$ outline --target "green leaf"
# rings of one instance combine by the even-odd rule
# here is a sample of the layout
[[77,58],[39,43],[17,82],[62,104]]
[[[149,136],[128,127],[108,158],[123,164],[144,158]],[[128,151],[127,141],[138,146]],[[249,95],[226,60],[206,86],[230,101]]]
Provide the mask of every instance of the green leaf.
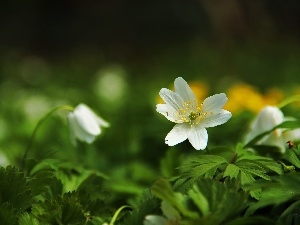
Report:
[[297,153],[294,149],[290,149],[286,151],[282,158],[286,160],[296,167],[299,168],[300,168],[300,161]]
[[161,212],[160,208],[160,204],[157,198],[156,198],[151,194],[149,190],[145,190],[142,195],[140,201],[138,205],[125,219],[123,225],[143,224],[144,219],[146,215],[151,215],[160,214]]
[[255,182],[255,180],[251,174],[249,172],[245,171],[241,171],[241,183],[243,186],[247,184],[251,184],[251,183]]
[[300,101],[300,95],[295,95],[291,96],[285,99],[280,103],[278,105],[279,108],[282,108],[287,105],[291,103],[296,101]]
[[84,212],[84,208],[81,203],[77,192],[72,192],[70,193],[66,193],[62,196],[57,196],[50,200],[46,200],[43,202],[40,201],[34,204],[33,203],[32,213],[37,219],[51,224],[72,224],[77,225],[84,224],[85,220],[86,220]]
[[231,148],[224,146],[220,146],[218,147],[214,147],[209,149],[209,154],[214,155],[220,156],[221,157],[225,159],[229,164],[236,156],[236,152]]
[[[188,193],[193,195],[192,199],[197,199],[198,194],[198,201],[197,206],[202,213],[204,218],[205,224],[222,224],[227,219],[237,215],[246,208],[247,204],[248,193],[240,191],[238,191],[238,184],[236,180],[232,182],[234,180],[225,180],[225,183],[213,180],[207,179],[201,179],[194,185],[198,188],[193,187]],[[204,199],[203,203],[201,204],[202,199]]]
[[29,185],[31,189],[34,196],[35,200],[39,200],[50,199],[54,197],[54,196],[61,195],[62,193],[62,185],[61,181],[57,179],[53,171],[40,171],[30,178],[30,182]]
[[2,204],[7,203],[11,204],[17,211],[19,213],[29,208],[31,203],[32,195],[30,189],[26,180],[23,173],[19,172],[15,167],[9,166],[5,168],[0,168],[0,208]]
[[0,205],[0,224],[7,225],[16,225],[18,220],[18,213],[17,209],[15,209],[11,203],[6,202]]
[[298,215],[300,214],[300,199],[292,204],[282,213],[277,221],[277,225],[288,225],[299,224],[299,219]]
[[296,192],[287,187],[277,186],[275,183],[274,186],[271,186],[266,189],[263,189],[259,201],[251,205],[248,209],[246,213],[246,215],[252,215],[257,209],[265,207],[271,205],[277,205],[281,203],[285,202],[293,198],[298,195]]
[[261,163],[256,163],[255,161],[249,160],[244,159],[237,162],[236,165],[237,166],[241,169],[240,170],[246,173],[249,173],[262,178],[266,180],[270,180],[271,178],[265,173],[267,172],[262,165],[259,164]]
[[263,167],[275,172],[278,174],[283,174],[284,172],[282,167],[281,164],[278,163],[272,160],[265,160],[261,159],[263,160],[256,160],[256,162],[259,162]]
[[174,192],[171,186],[167,180],[162,178],[155,181],[151,189],[151,192],[156,196],[162,200],[165,201],[175,208],[185,216],[189,218],[196,218],[198,214],[194,212],[193,212],[186,208],[184,202],[185,196],[178,192]]
[[30,214],[26,212],[22,214],[19,218],[19,225],[40,225],[39,221],[31,214]]
[[240,171],[239,167],[233,164],[229,164],[226,168],[224,172],[224,173],[223,177],[227,177],[227,176],[231,178],[237,178]]
[[205,196],[201,193],[198,186],[196,185],[194,185],[193,188],[188,191],[188,194],[191,198],[195,204],[200,210],[203,216],[207,216],[210,212],[210,208],[209,203]]
[[175,190],[179,190],[184,191],[191,187],[193,183],[195,180],[204,176],[208,178],[212,178],[215,174],[217,169],[224,164],[228,163],[226,159],[222,157],[215,155],[202,155],[198,157],[194,157],[186,161],[180,168],[182,170],[182,174],[176,181],[174,186]]

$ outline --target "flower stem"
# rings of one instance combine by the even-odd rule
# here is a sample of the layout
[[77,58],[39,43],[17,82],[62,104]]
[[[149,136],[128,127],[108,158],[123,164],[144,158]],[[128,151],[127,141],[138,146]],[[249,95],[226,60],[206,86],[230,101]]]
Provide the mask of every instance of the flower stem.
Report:
[[133,208],[131,206],[125,205],[121,207],[115,212],[115,213],[112,218],[110,223],[108,224],[110,225],[114,225],[114,223],[116,220],[121,211],[126,208]]
[[62,105],[64,106],[59,106],[55,107],[48,112],[45,116],[40,119],[34,129],[32,134],[30,138],[29,145],[28,143],[26,150],[25,148],[24,154],[22,160],[22,167],[24,170],[25,166],[25,161],[27,157],[28,153],[32,146],[37,132],[40,127],[47,118],[49,118],[55,111],[59,110],[63,110],[72,111],[75,109],[71,106],[67,105]]

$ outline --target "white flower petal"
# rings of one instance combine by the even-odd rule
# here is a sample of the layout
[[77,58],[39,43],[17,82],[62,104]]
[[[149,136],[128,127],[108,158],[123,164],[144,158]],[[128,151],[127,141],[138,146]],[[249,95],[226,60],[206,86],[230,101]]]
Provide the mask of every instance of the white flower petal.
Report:
[[210,115],[208,114],[201,122],[201,126],[206,127],[214,127],[225,123],[230,119],[232,115],[231,112],[222,109],[219,113]]
[[75,146],[76,142],[76,139],[89,143],[89,144],[93,142],[97,136],[101,134],[101,127],[108,127],[109,123],[104,120],[93,112],[89,107],[84,104],[79,104],[74,110],[73,112],[69,113],[68,118],[69,125],[70,129],[70,135],[71,141]]
[[285,143],[288,141],[299,141],[300,139],[300,128],[297,128],[297,129],[285,131],[283,134],[283,136]]
[[284,116],[282,112],[279,108],[271,106],[267,106],[262,109],[258,115],[251,124],[250,126],[250,130],[246,135],[246,140],[244,141],[248,142],[258,135],[269,130],[278,125],[284,121]]
[[253,128],[259,130],[260,130],[261,133],[267,131],[271,129],[275,126],[278,125],[284,121],[284,116],[282,112],[279,108],[271,106],[265,106],[260,112],[256,119],[253,123]]
[[203,107],[201,111],[210,113],[210,112],[214,113],[218,113],[225,104],[226,103],[228,99],[224,93],[219,93],[221,94],[216,94],[205,99],[203,103]]
[[159,93],[160,97],[164,100],[166,104],[170,105],[173,109],[177,111],[183,106],[183,102],[184,102],[182,98],[176,93],[168,89],[164,88],[162,88]]
[[95,120],[99,126],[108,127],[110,126],[110,124],[102,118],[99,116],[91,109],[86,105],[82,103],[78,105],[75,110],[78,111],[80,111],[87,116],[89,116]]
[[168,120],[173,121],[171,122],[181,123],[183,122],[181,118],[177,116],[178,114],[175,109],[170,106],[171,105],[165,104],[157,104],[156,107],[156,111],[160,113],[165,116]]
[[167,219],[164,218],[164,217],[156,215],[147,215],[145,218],[144,223],[142,224],[147,225],[166,225],[167,223]]
[[207,145],[208,137],[207,131],[204,127],[196,126],[192,126],[192,127],[189,131],[188,135],[188,139],[189,141],[196,150],[201,150],[205,149]]
[[169,145],[169,146],[173,146],[186,140],[187,138],[188,132],[190,128],[191,128],[189,124],[185,123],[180,123],[182,124],[176,124],[173,128],[167,135],[165,139],[165,143]]
[[196,99],[194,94],[191,89],[187,83],[182,77],[179,77],[175,79],[174,84],[175,92],[185,101],[192,101],[192,102]]
[[279,147],[280,151],[283,153],[285,152],[286,148],[285,144],[287,143],[285,141],[284,143],[283,137],[280,133],[280,132],[278,129],[274,131],[269,135],[267,135],[265,139],[263,141],[259,141],[258,144],[262,145],[275,146]]
[[78,122],[77,118],[75,117],[74,113],[70,113],[68,116],[69,125],[70,129],[70,135],[71,141],[75,146],[76,142],[76,138],[82,141],[89,143],[89,144],[93,142],[95,138],[95,136],[89,133],[84,129],[82,127]]
[[93,112],[86,106],[83,104],[79,104],[75,109],[73,113],[74,113],[75,118],[77,121],[79,125],[83,129],[88,133],[92,135],[99,135],[101,131],[99,126],[97,118]]

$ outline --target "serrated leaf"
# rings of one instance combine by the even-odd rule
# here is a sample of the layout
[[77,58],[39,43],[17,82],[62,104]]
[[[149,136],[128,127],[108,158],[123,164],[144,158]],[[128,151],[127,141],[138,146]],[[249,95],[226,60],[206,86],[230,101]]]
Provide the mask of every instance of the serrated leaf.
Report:
[[248,209],[246,213],[246,215],[252,215],[257,209],[262,208],[269,205],[276,205],[287,201],[298,195],[294,191],[286,187],[278,186],[271,186],[266,189],[263,190],[261,195],[259,201],[251,205]]
[[207,170],[204,176],[204,178],[208,178],[212,179],[216,173],[216,172],[219,167],[219,165],[217,165],[211,168],[212,169]]
[[[40,225],[40,223],[33,215],[26,212],[22,214],[19,218],[19,225]],[[46,223],[42,224],[45,225],[45,224]]]
[[231,178],[237,178],[240,171],[239,167],[233,164],[229,164],[226,168],[224,172],[224,173],[223,177],[227,177],[227,176]]
[[261,190],[262,192],[261,188],[256,188],[258,189],[252,189],[250,192],[250,196],[256,199],[257,200],[259,200],[261,196]]
[[197,198],[197,194],[202,193],[199,196],[199,201],[197,205],[200,211],[203,210],[200,200],[204,198],[207,201],[203,202],[205,206],[204,210],[205,214],[204,218],[205,224],[223,224],[223,221],[235,215],[239,215],[240,212],[245,209],[247,205],[246,200],[247,202],[248,193],[242,192],[236,190],[237,182],[227,182],[223,183],[218,181],[207,179],[200,179],[195,186],[199,189],[197,191],[194,187],[190,193],[194,194],[193,199]]
[[282,158],[286,160],[296,167],[299,168],[300,168],[300,161],[298,156],[296,152],[292,149],[291,150],[287,150],[283,156]]
[[196,166],[210,164],[218,165],[219,164],[227,163],[227,160],[224,158],[220,156],[216,155],[202,155],[198,157],[194,157],[188,160],[180,167],[178,167],[184,170],[184,171],[187,170],[194,168]]
[[63,194],[62,189],[63,189],[61,181],[56,178],[53,172],[54,171],[40,171],[30,178],[30,182],[29,184],[35,199],[36,200],[40,200],[51,199],[56,196],[61,195]]
[[0,201],[1,199],[0,206],[4,203],[8,203],[12,204],[15,209],[17,209],[18,214],[19,213],[25,210],[30,207],[32,197],[31,192],[28,185],[23,173],[19,172],[19,170],[14,167],[10,166],[9,166],[5,168],[0,168]]
[[15,209],[11,203],[6,202],[0,205],[0,224],[11,225],[15,225],[17,223],[18,219],[18,213],[17,209]]
[[255,161],[247,160],[242,160],[235,164],[240,168],[241,171],[250,173],[251,174],[255,175],[262,178],[266,180],[270,180],[271,178],[266,173],[266,171],[262,165],[259,164],[261,163],[256,163]]
[[214,147],[209,149],[209,153],[212,155],[216,155],[221,157],[227,160],[228,164],[229,163],[235,158],[236,152],[231,148],[225,146],[222,146],[218,147]]
[[179,168],[182,169],[182,174],[176,181],[174,186],[175,190],[182,190],[190,188],[195,180],[204,176],[208,178],[212,178],[215,174],[217,169],[224,164],[228,163],[226,159],[222,157],[215,155],[202,155],[199,157],[195,157],[189,160],[183,164],[184,165]]
[[39,220],[41,220],[51,224],[72,224],[77,225],[84,224],[85,220],[86,220],[84,212],[84,207],[82,206],[78,197],[78,193],[74,192],[66,193],[62,196],[56,196],[55,198],[42,202],[40,201],[34,204],[33,203],[32,214]]
[[167,180],[162,178],[155,181],[151,189],[151,192],[156,196],[162,200],[165,201],[175,208],[185,216],[189,218],[197,218],[198,214],[187,209],[183,203],[184,203],[184,195],[178,192],[174,192],[171,186]]
[[255,162],[258,162],[263,166],[266,168],[267,168],[272,171],[276,172],[278,174],[283,174],[283,170],[281,164],[278,163],[272,160],[258,160]]
[[247,171],[245,171],[241,170],[241,183],[243,186],[247,184],[251,184],[251,183],[255,182],[255,180],[251,174]]
[[125,225],[142,224],[146,215],[150,215],[159,214],[161,213],[160,207],[159,209],[160,204],[159,200],[152,195],[148,189],[144,191],[141,197],[140,201],[138,205],[125,219],[124,223],[121,224]]

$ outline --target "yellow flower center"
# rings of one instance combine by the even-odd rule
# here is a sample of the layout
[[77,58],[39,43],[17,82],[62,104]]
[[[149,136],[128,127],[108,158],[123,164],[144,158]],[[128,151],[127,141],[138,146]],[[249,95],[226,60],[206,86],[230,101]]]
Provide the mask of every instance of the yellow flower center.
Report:
[[180,120],[184,122],[188,122],[191,126],[199,124],[207,115],[209,113],[205,112],[202,112],[203,104],[199,105],[198,105],[196,100],[192,101],[185,102],[183,103],[183,107],[179,109],[178,113],[177,111],[177,116],[179,119]]

